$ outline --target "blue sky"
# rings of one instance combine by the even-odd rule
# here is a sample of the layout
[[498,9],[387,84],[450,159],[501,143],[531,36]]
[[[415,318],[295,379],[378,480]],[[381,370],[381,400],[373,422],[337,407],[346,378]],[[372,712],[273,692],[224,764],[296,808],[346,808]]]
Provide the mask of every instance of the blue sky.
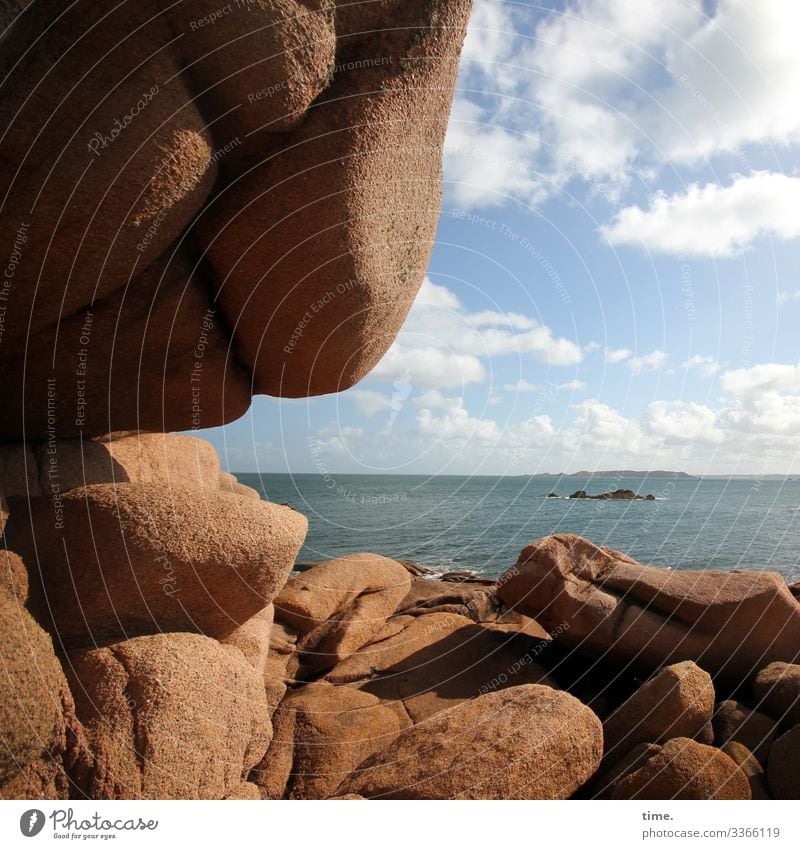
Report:
[[428,275],[404,329],[377,369],[356,387],[336,396],[294,401],[257,397],[246,417],[225,427],[198,433],[215,443],[227,467],[235,471],[492,474],[573,471],[589,468],[674,468],[700,474],[800,472],[795,436],[800,430],[800,173],[800,51],[800,4],[784,0],[697,2],[690,0],[591,0],[544,4],[476,0],[448,134],[442,214]]

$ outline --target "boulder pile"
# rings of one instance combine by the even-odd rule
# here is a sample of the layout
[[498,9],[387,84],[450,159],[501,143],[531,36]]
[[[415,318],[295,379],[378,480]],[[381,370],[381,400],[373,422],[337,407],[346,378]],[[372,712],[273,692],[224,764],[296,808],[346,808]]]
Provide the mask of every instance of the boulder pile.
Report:
[[[797,646],[782,637],[797,626],[798,603],[775,576],[669,572],[644,565],[575,537],[550,537],[531,545],[499,582],[456,573],[445,574],[364,552],[294,569],[306,531],[305,516],[271,503],[220,473],[214,450],[190,437],[143,433],[105,437],[86,444],[87,463],[70,460],[69,488],[54,491],[41,472],[42,448],[0,448],[0,461],[8,476],[0,592],[0,623],[6,648],[2,684],[0,795],[4,798],[97,798],[336,799],[797,798],[800,686]],[[724,616],[752,618],[746,639],[735,642]],[[59,442],[60,457],[78,457],[80,445]],[[720,634],[726,635],[727,663],[721,664]],[[629,650],[634,633],[642,652]]]

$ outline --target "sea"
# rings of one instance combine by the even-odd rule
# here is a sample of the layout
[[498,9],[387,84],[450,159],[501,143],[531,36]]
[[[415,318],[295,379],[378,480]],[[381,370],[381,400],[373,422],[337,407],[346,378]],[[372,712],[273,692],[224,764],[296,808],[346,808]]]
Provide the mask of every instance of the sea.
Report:
[[[515,476],[433,476],[236,473],[241,482],[260,491],[265,500],[288,504],[308,517],[310,530],[297,562],[313,562],[359,551],[368,551],[429,566],[438,571],[467,570],[481,576],[496,577],[514,564],[521,549],[546,534],[577,533],[598,545],[616,548],[644,563],[675,569],[767,570],[781,573],[790,582],[800,581],[800,480],[727,480],[656,478],[640,479]],[[593,495],[619,488],[656,496],[656,501],[601,501],[569,499],[570,493],[582,489]]]

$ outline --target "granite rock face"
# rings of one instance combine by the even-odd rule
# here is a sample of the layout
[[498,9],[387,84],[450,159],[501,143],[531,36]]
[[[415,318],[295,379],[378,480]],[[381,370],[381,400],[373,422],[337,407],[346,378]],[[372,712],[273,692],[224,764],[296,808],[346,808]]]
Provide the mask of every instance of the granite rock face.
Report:
[[614,763],[638,744],[647,743],[661,744],[674,737],[693,737],[701,733],[712,717],[715,697],[713,684],[710,676],[693,662],[687,661],[660,670],[610,716],[604,723],[604,738],[607,763]]
[[30,517],[21,511],[18,523],[13,516],[7,534],[15,548],[40,565],[42,588],[59,639],[69,648],[162,631],[194,631],[217,637],[226,636],[271,602],[286,580],[306,533],[307,519],[289,508],[218,492],[181,489],[164,484],[123,483],[118,485],[98,484],[73,489],[60,496],[60,523],[54,524],[53,501],[43,498],[32,501]]
[[0,234],[13,259],[13,297],[9,297],[0,362],[0,390],[8,413],[0,422],[0,440],[44,439],[53,420],[59,438],[135,429],[163,431],[214,426],[242,416],[255,392],[297,397],[338,391],[364,377],[390,345],[416,295],[431,250],[440,206],[442,147],[470,2],[453,0],[348,4],[346,11],[330,0],[254,0],[220,16],[220,4],[202,0],[171,4],[142,0],[133,9],[95,0],[78,0],[66,7],[56,0],[37,0],[6,34],[0,51],[0,106],[7,126],[0,149],[4,203]]
[[261,760],[273,736],[262,678],[245,660],[225,651],[216,641],[202,635],[179,633],[144,636],[101,648],[69,653],[68,670],[78,716],[85,728],[93,755],[92,767],[83,778],[82,789],[91,798],[258,798],[256,787],[244,787],[250,769]]
[[752,798],[748,777],[731,758],[722,751],[686,738],[677,737],[664,744],[657,752],[653,753],[640,765],[618,781],[611,795],[611,799],[641,799],[646,800],[691,799],[698,800],[721,799],[748,800]]
[[341,785],[337,793],[356,793],[367,798],[434,799],[567,799],[588,780],[598,768],[602,754],[602,725],[592,711],[570,695],[545,686],[523,685],[482,696],[449,709],[418,725],[403,731],[389,747],[365,760],[356,774]]
[[800,654],[800,605],[777,573],[759,572],[672,571],[640,564],[620,552],[600,548],[579,537],[567,534],[547,537],[524,549],[516,565],[501,577],[497,593],[507,605],[533,617],[548,629],[567,625],[559,639],[565,644],[607,661],[624,662],[648,670],[685,660],[693,660],[709,673],[739,680],[753,679],[761,668],[772,661],[793,662]]

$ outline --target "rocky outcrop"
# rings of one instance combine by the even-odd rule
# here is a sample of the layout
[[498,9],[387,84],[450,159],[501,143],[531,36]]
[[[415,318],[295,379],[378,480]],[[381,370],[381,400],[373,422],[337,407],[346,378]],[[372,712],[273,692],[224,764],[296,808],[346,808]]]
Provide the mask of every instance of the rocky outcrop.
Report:
[[770,749],[767,767],[767,778],[770,790],[774,798],[792,800],[800,799],[800,725],[795,725],[792,729],[775,739]]
[[[650,494],[643,496],[636,494],[633,490],[625,489],[618,489],[594,495],[590,495],[584,490],[577,490],[568,497],[571,499],[602,500],[627,500],[631,501],[635,500],[652,501],[656,500],[654,495]],[[558,497],[553,494],[547,497]]]
[[437,799],[567,799],[589,779],[598,767],[602,753],[602,726],[590,709],[568,694],[538,685],[524,685],[485,695],[442,712],[418,726],[404,730],[389,747],[363,761],[356,774],[341,785],[338,793],[355,793],[370,798]]
[[333,667],[363,646],[384,626],[386,620],[410,589],[411,577],[405,567],[395,561],[377,555],[362,553],[320,564],[289,579],[276,600],[276,617],[302,634],[297,643],[305,671],[312,674]]
[[267,755],[252,774],[251,779],[261,786],[266,798],[298,798],[321,799],[330,796],[342,782],[355,774],[358,766],[365,758],[388,747],[400,731],[400,722],[396,713],[373,696],[355,689],[317,682],[288,693],[274,719],[275,733]]
[[767,785],[766,778],[763,767],[753,753],[741,743],[734,741],[730,741],[725,743],[720,747],[721,751],[733,760],[747,777],[751,792],[751,796],[754,800],[771,798]]
[[490,692],[524,684],[556,685],[544,667],[537,662],[537,641],[498,631],[452,613],[432,613],[413,618],[400,615],[386,624],[397,627],[397,631],[365,647],[329,672],[326,680],[340,684],[349,684],[377,697],[398,712],[404,724],[421,722],[452,706]]
[[177,434],[135,432],[109,435],[92,439],[54,439],[41,442],[0,444],[0,478],[5,484],[7,496],[29,499],[39,496],[51,497],[78,487],[102,483],[158,483],[177,487],[215,490],[223,488],[219,460],[213,446],[205,440]]
[[649,756],[635,769],[617,781],[611,794],[611,799],[636,799],[649,800],[686,799],[702,800],[719,799],[751,800],[750,784],[746,775],[730,757],[719,750],[699,743],[690,739],[678,737],[667,742],[656,752],[648,752]]
[[[391,343],[416,295],[431,250],[440,204],[441,152],[470,0],[342,5],[281,0],[244,3],[209,26],[197,25],[220,7],[202,0],[169,6],[144,0],[133,11],[82,0],[68,6],[45,0],[32,4],[3,41],[0,105],[10,120],[1,145],[4,198],[0,234],[13,258],[13,297],[9,297],[0,362],[0,388],[7,412],[0,423],[0,440],[47,438],[50,420],[61,438],[138,428],[162,431],[213,426],[244,414],[255,391],[296,397],[331,392],[353,384],[373,366]],[[58,75],[51,73],[53,55],[61,56]]]
[[93,766],[83,780],[83,790],[90,798],[258,798],[255,787],[243,787],[250,770],[263,758],[272,735],[263,680],[241,655],[237,658],[212,639],[198,634],[178,633],[139,637],[98,649],[72,652],[69,656],[68,671],[78,717],[85,726],[93,754]]
[[307,519],[289,508],[216,492],[174,488],[166,484],[127,483],[118,485],[100,484],[73,489],[60,496],[60,528],[54,528],[53,501],[43,498],[31,502],[30,517],[21,512],[18,521],[13,516],[6,533],[13,546],[40,565],[42,588],[59,640],[70,648],[160,631],[196,631],[213,636],[226,636],[271,602],[282,586],[305,536]]
[[712,717],[715,697],[713,684],[710,676],[693,662],[687,661],[663,669],[648,681],[603,722],[606,764],[615,763],[635,746],[644,743],[660,744],[676,737],[694,737],[701,733]]
[[27,572],[19,555],[5,551],[0,554],[0,636],[3,646],[3,664],[0,679],[0,798],[70,798],[73,791],[66,769],[80,768],[86,755],[80,729],[75,717],[72,697],[51,640],[25,608],[27,597]]
[[800,664],[774,662],[762,669],[755,678],[753,688],[754,696],[760,709],[790,726],[800,724]]
[[776,722],[768,716],[734,700],[726,700],[716,706],[713,719],[714,734],[717,745],[722,747],[729,742],[738,742],[751,751],[762,766],[766,765],[771,745],[776,733]]
[[516,565],[499,580],[498,595],[509,606],[533,617],[548,629],[562,626],[560,642],[596,657],[650,670],[684,660],[694,660],[712,675],[722,675],[740,681],[753,678],[762,667],[773,661],[793,662],[800,654],[800,606],[778,574],[758,572],[674,571],[642,565],[621,553],[600,548],[573,534],[547,537],[524,549]]

